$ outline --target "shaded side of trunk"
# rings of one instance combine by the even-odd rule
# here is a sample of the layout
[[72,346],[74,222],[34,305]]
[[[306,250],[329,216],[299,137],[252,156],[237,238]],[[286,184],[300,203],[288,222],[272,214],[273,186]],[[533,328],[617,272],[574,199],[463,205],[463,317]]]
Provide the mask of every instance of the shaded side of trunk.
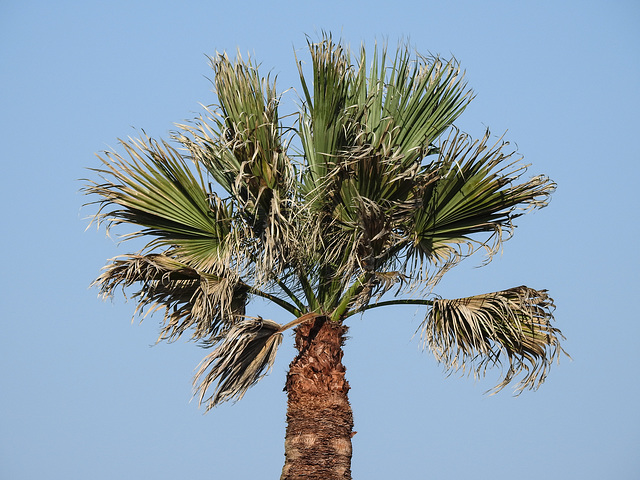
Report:
[[352,411],[348,399],[349,385],[345,378],[345,368],[342,363],[344,335],[347,328],[330,321],[325,317],[317,317],[313,320],[296,327],[295,345],[299,353],[290,366],[285,389],[288,394],[287,424],[285,443],[285,460],[281,480],[315,479],[330,480],[342,480],[351,479],[351,467],[353,420]]

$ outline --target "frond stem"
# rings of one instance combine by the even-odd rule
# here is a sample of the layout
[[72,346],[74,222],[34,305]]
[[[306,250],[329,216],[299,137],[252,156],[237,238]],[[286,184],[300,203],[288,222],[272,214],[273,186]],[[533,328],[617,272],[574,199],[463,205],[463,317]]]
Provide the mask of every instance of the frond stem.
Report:
[[419,299],[399,299],[395,300],[392,300],[370,304],[357,309],[347,313],[343,315],[343,320],[355,314],[364,312],[364,311],[379,307],[401,305],[412,305],[433,306],[433,300]]
[[277,279],[277,283],[279,287],[283,290],[296,305],[300,311],[302,311],[306,310],[306,307],[302,302],[286,285],[283,281]]
[[361,292],[364,287],[372,275],[368,272],[367,274],[361,275],[348,289],[343,296],[341,301],[330,316],[331,321],[336,322],[346,317],[344,315],[348,307],[349,303],[353,298],[356,295]]
[[310,312],[300,316],[294,320],[280,327],[278,331],[280,334],[288,329],[303,323],[313,318],[320,316],[320,314],[314,312]]
[[313,289],[306,275],[301,272],[300,271],[297,275],[299,279],[306,298],[309,303],[309,310],[314,311],[319,310],[320,304],[316,296],[313,292]]
[[250,294],[258,296],[266,299],[271,301],[297,317],[302,316],[302,311],[290,303],[276,296],[263,291],[251,286],[247,286]]

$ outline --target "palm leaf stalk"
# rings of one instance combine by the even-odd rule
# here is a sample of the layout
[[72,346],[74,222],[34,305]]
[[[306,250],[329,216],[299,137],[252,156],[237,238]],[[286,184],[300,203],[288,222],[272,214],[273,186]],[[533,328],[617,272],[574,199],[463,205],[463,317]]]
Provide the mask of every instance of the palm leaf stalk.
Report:
[[[522,374],[515,393],[539,387],[562,352],[562,334],[553,324],[553,301],[545,291],[523,286],[455,300],[443,299],[432,293],[443,274],[480,248],[491,257],[514,232],[514,220],[530,210],[545,207],[556,185],[542,174],[525,180],[527,166],[502,138],[490,144],[490,132],[478,140],[457,130],[455,123],[473,97],[457,62],[417,55],[403,45],[392,55],[377,46],[370,58],[363,48],[356,54],[327,35],[317,42],[309,41],[311,75],[298,63],[302,89],[301,108],[291,125],[283,125],[280,115],[275,79],[261,76],[257,64],[239,55],[232,61],[224,52],[211,59],[217,103],[192,122],[177,125],[168,142],[148,138],[121,140],[124,155],[111,151],[99,156],[103,165],[84,189],[98,209],[93,221],[110,229],[134,226],[122,238],[147,240],[141,251],[112,259],[94,283],[106,297],[135,286],[136,313],[164,312],[159,340],[173,341],[186,334],[212,352],[201,362],[194,380],[195,393],[208,410],[225,401],[238,400],[271,369],[285,330],[294,329],[298,354],[291,364],[285,388],[289,398],[283,478],[349,479],[353,422],[341,352],[348,319],[359,312],[396,305],[422,305],[427,313],[419,329],[425,345],[450,372],[463,371],[482,377],[490,366],[504,366],[507,370],[494,390],[500,390]],[[294,317],[287,324],[245,314],[254,296],[268,299]]]

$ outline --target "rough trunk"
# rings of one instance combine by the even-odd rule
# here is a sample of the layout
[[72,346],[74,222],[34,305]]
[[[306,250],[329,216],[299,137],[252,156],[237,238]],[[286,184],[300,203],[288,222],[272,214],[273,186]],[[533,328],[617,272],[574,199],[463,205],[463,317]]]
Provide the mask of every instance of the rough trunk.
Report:
[[287,424],[285,443],[285,460],[281,480],[315,479],[320,480],[340,480],[351,479],[351,458],[352,454],[353,418],[347,394],[350,387],[345,378],[345,368],[342,363],[344,334],[347,328],[330,321],[325,317],[317,317],[313,320],[296,327],[295,345],[299,353],[290,366],[285,389],[288,394]]

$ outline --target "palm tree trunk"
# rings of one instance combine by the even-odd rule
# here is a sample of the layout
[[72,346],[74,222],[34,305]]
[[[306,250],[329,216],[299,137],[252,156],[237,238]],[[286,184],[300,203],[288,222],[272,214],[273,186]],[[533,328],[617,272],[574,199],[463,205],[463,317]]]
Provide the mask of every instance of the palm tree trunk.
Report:
[[352,454],[353,418],[347,394],[350,387],[345,378],[345,368],[342,363],[344,335],[348,328],[330,321],[327,317],[318,316],[313,320],[296,327],[295,345],[299,353],[290,366],[285,388],[288,394],[287,425],[285,443],[285,460],[281,480],[317,479],[321,480],[351,480],[351,458]]

